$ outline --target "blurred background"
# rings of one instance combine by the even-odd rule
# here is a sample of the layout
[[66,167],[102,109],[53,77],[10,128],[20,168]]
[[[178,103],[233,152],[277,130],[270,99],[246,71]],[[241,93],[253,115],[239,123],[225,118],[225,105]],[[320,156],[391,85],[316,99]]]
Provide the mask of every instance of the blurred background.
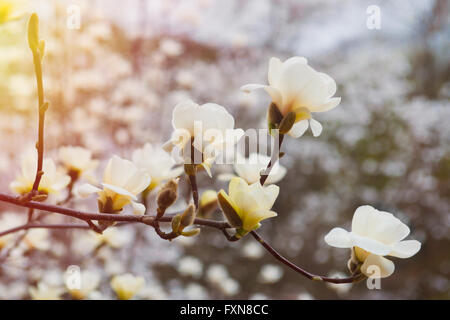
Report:
[[[105,241],[85,230],[60,231],[35,230],[27,236],[28,246],[14,249],[0,266],[0,299],[30,299],[29,288],[43,282],[54,287],[63,287],[63,273],[70,264],[97,274],[98,286],[88,297],[102,299],[116,298],[108,283],[112,275],[128,272],[144,277],[147,283],[136,298],[146,299],[450,299],[450,3],[445,0],[404,1],[296,0],[128,0],[65,1],[61,0],[9,1],[20,18],[0,24],[0,191],[10,193],[8,186],[20,169],[20,156],[36,142],[37,121],[35,80],[31,56],[26,39],[26,23],[30,12],[37,11],[41,20],[41,37],[45,39],[44,82],[46,97],[51,103],[46,120],[46,155],[54,157],[58,148],[65,145],[79,145],[91,149],[97,159],[106,160],[114,153],[129,159],[133,150],[147,142],[163,143],[171,134],[171,112],[177,102],[189,98],[200,103],[215,102],[227,107],[234,116],[238,128],[264,128],[269,97],[263,93],[244,94],[239,91],[240,86],[249,83],[266,83],[269,57],[305,56],[315,69],[326,73],[335,79],[342,102],[336,109],[316,116],[325,128],[319,139],[308,133],[300,139],[288,139],[283,147],[287,155],[280,161],[289,171],[279,184],[281,192],[275,206],[279,218],[266,221],[260,231],[266,240],[295,263],[317,274],[345,274],[349,251],[328,247],[322,237],[334,226],[349,228],[354,211],[359,205],[368,204],[393,213],[411,228],[410,238],[423,242],[422,250],[410,260],[395,259],[396,271],[391,277],[381,282],[382,290],[368,290],[364,283],[337,287],[309,281],[278,263],[249,237],[231,244],[217,231],[204,229],[198,237],[178,239],[171,243],[158,238],[149,227],[129,226],[119,228]],[[0,203],[0,231],[22,223],[26,216],[26,210]],[[371,14],[366,11],[371,4],[380,7],[381,29],[369,29],[366,23]],[[200,175],[200,190],[226,188],[226,183]],[[96,210],[95,201],[75,200],[69,205],[76,208]],[[2,254],[20,234],[0,240]],[[226,165],[213,168],[213,176],[232,170]],[[48,221],[61,221],[62,217],[50,217]],[[103,160],[98,172],[99,178],[105,165]]]

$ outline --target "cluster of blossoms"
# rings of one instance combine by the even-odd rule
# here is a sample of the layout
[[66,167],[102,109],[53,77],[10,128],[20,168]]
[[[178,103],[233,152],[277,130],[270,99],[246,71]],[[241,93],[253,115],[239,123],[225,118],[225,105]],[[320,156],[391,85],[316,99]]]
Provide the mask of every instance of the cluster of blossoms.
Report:
[[[187,99],[174,107],[172,122],[174,130],[171,139],[161,147],[147,143],[143,148],[134,151],[131,161],[114,156],[109,160],[104,170],[102,182],[97,185],[85,183],[77,187],[75,193],[82,198],[94,193],[98,194],[98,208],[101,213],[119,214],[127,204],[132,206],[134,214],[144,214],[147,210],[137,197],[142,193],[144,198],[154,189],[159,189],[158,203],[160,215],[176,200],[176,188],[170,188],[165,182],[178,177],[184,172],[189,176],[195,175],[198,170],[205,170],[211,178],[211,169],[219,154],[227,152],[234,147],[245,132],[241,129],[235,129],[234,117],[222,106],[212,103],[201,105]],[[331,110],[340,103],[340,98],[333,97],[336,91],[336,83],[330,76],[316,71],[308,65],[305,58],[294,57],[282,62],[276,58],[270,59],[268,77],[269,85],[246,85],[241,88],[245,91],[263,87],[273,99],[267,113],[269,130],[299,138],[310,125],[313,136],[319,136],[322,130],[321,124],[312,118],[312,113]],[[228,174],[218,176],[220,180],[229,180],[228,192],[210,190],[202,196],[200,208],[206,208],[209,202],[214,203],[213,209],[219,204],[231,227],[236,230],[234,237],[238,239],[261,226],[261,221],[278,215],[272,208],[281,189],[273,183],[280,181],[286,173],[286,169],[277,163],[273,164],[273,170],[261,186],[261,173],[269,164],[271,158],[261,154],[253,153],[246,158],[239,154],[234,167],[237,176]],[[366,205],[356,210],[351,234],[337,227],[324,238],[329,245],[353,249],[349,267],[352,272],[360,272],[370,277],[374,271],[368,267],[376,265],[380,270],[379,277],[389,276],[394,271],[393,263],[382,256],[388,255],[404,258],[414,255],[420,248],[420,243],[414,240],[399,242],[409,234],[409,228],[388,213],[378,211]],[[46,194],[58,193],[82,176],[94,182],[92,171],[99,165],[88,150],[78,147],[64,147],[59,150],[60,161],[65,170],[57,168],[51,159],[44,159],[42,180],[39,186],[39,193]],[[22,195],[29,193],[34,182],[36,167],[36,157],[28,155],[23,161],[21,173],[11,185],[11,189]],[[182,231],[186,227],[192,224],[196,214],[193,206],[171,223],[176,234],[193,235],[199,233]],[[113,224],[100,221],[100,225],[105,229]]]
[[[227,176],[222,180],[229,180],[228,191],[207,191],[199,198],[196,177],[197,172],[204,170],[212,178],[212,167],[222,153],[228,156],[244,134],[243,129],[236,129],[234,117],[222,106],[212,103],[200,105],[188,99],[176,105],[173,111],[172,122],[174,131],[170,139],[162,146],[147,144],[141,149],[134,150],[131,161],[114,155],[106,165],[101,182],[96,183],[93,173],[99,162],[93,159],[91,152],[80,147],[63,147],[59,150],[60,168],[50,159],[42,159],[43,149],[42,141],[38,141],[38,152],[24,158],[20,175],[9,186],[24,200],[46,201],[49,195],[58,195],[67,188],[66,201],[71,199],[73,185],[82,177],[91,182],[77,185],[74,193],[81,197],[97,194],[98,211],[105,214],[120,214],[128,204],[136,215],[146,215],[146,196],[157,188],[157,212],[150,222],[161,238],[170,240],[180,236],[196,236],[200,230],[191,227],[199,213],[206,216],[219,205],[228,223],[226,228],[234,229],[234,234],[230,236],[226,230],[222,229],[229,240],[235,241],[250,233],[259,237],[254,231],[260,227],[263,220],[278,216],[273,207],[281,190],[275,183],[281,180],[286,173],[286,169],[277,163],[280,153],[275,158],[253,153],[246,159],[238,154],[239,159],[244,158],[244,163],[233,163],[237,176]],[[329,111],[338,105],[342,99],[334,97],[337,87],[332,77],[311,68],[304,57],[294,57],[283,62],[276,58],[270,59],[268,77],[269,85],[246,85],[241,88],[245,91],[262,88],[268,92],[272,100],[267,112],[268,127],[271,135],[278,135],[280,147],[285,134],[298,138],[310,127],[314,137],[318,137],[322,131],[322,125],[312,117],[312,113]],[[413,240],[402,241],[409,233],[409,228],[391,214],[379,211],[369,206],[362,206],[355,211],[351,233],[336,227],[324,239],[331,246],[352,249],[348,267],[353,276],[363,275],[368,277],[385,278],[394,272],[394,264],[383,256],[409,258],[420,250],[420,242]],[[159,222],[167,211],[178,199],[178,177],[184,172],[189,179],[194,203],[188,205],[184,212],[171,217],[172,231],[168,234],[159,229]],[[144,279],[127,274],[112,278],[111,286],[120,299],[130,299],[144,284]],[[46,44],[38,39],[37,16],[31,16],[29,42],[34,55],[41,60]],[[39,286],[30,292],[33,297],[44,298],[46,292],[53,298],[60,295],[59,291]],[[89,226],[101,234],[116,222],[98,220],[99,228],[90,221]],[[264,272],[266,281],[275,281],[282,275],[277,268],[269,268]],[[40,101],[39,112],[42,120],[48,104]],[[71,292],[73,296],[84,297],[87,293],[78,290]],[[323,278],[314,275],[312,279]]]

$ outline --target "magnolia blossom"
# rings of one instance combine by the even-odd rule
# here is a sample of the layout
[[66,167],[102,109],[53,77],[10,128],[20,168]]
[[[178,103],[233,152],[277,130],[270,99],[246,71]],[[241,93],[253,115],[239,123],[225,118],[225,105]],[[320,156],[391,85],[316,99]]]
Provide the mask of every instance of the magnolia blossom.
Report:
[[[70,177],[61,170],[59,170],[51,159],[44,159],[42,169],[44,173],[41,178],[38,190],[40,193],[51,194],[57,194],[65,188],[70,183]],[[37,165],[37,152],[29,152],[22,158],[21,165],[21,172],[10,185],[10,188],[16,193],[23,195],[31,191],[35,180]]]
[[31,287],[29,290],[30,295],[33,300],[61,300],[61,296],[64,292],[64,289],[62,288],[50,286],[43,282],[39,282],[36,287]]
[[162,148],[154,146],[150,143],[146,143],[143,148],[135,150],[133,153],[132,159],[137,167],[146,171],[151,178],[151,183],[147,189],[153,189],[163,181],[178,177],[183,171],[183,167],[174,168],[175,162],[173,158],[165,151]]
[[414,255],[420,250],[421,244],[415,240],[402,240],[408,236],[410,232],[408,227],[390,213],[377,210],[370,206],[366,205],[360,207],[355,211],[352,222],[352,231],[349,232],[341,228],[334,228],[325,236],[325,240],[329,245],[340,248],[353,248],[356,257],[361,266],[361,272],[367,276],[384,278],[390,276],[394,271],[394,263],[383,256],[391,256],[401,258],[408,258]]
[[[239,129],[234,129],[234,118],[225,108],[217,104],[209,103],[199,105],[190,100],[186,100],[178,104],[173,111],[172,125],[175,130],[170,140],[164,144],[164,149],[169,152],[175,149],[181,156],[181,161],[185,163],[190,163],[201,164],[211,177],[210,167],[220,152],[222,152],[236,144],[243,134],[243,130]],[[191,149],[191,142],[193,147]]]
[[119,275],[113,277],[110,284],[112,288],[115,292],[117,296],[120,300],[129,300],[133,298],[142,288],[145,284],[145,279],[141,277],[136,277],[128,272],[127,274]]
[[[41,229],[37,228],[35,229],[31,229],[24,235],[22,240],[19,245],[21,252],[35,249],[38,250],[45,251],[50,248],[51,244],[49,237],[49,231],[46,229]],[[0,217],[0,232],[25,224],[27,221],[26,216],[21,213],[13,212],[4,212]],[[11,233],[0,237],[0,250],[6,246],[10,243],[14,243],[14,240],[18,238],[16,233]]]
[[64,275],[64,279],[66,287],[71,296],[75,299],[81,300],[87,298],[89,294],[96,290],[100,283],[100,277],[99,273],[92,271],[82,271],[78,282],[73,280],[73,274],[68,269]]
[[123,229],[114,227],[110,227],[105,230],[100,234],[96,232],[90,232],[89,234],[95,245],[96,248],[102,245],[106,245],[112,248],[117,249],[124,247],[128,243],[132,240],[132,237],[128,231]]
[[100,212],[113,213],[117,213],[121,211],[125,205],[130,204],[133,206],[134,213],[142,215],[145,211],[145,206],[137,202],[137,195],[147,188],[150,185],[151,179],[147,172],[141,169],[137,168],[135,164],[130,161],[114,156],[108,163],[105,169],[103,178],[102,189],[89,184],[84,184],[77,189],[78,196],[85,197],[93,193],[98,193],[99,206]]
[[322,126],[318,121],[313,119],[311,113],[316,112],[324,112],[332,109],[340,103],[341,97],[332,97],[336,92],[336,83],[331,77],[324,73],[318,72],[308,65],[307,59],[300,57],[292,57],[283,62],[280,59],[272,57],[269,62],[268,79],[269,85],[249,84],[242,87],[241,90],[248,92],[255,89],[265,89],[281,112],[283,116],[290,112],[295,112],[296,116],[295,123],[288,133],[295,138],[301,137],[310,125],[314,136],[319,136],[322,130]]
[[93,170],[98,166],[98,161],[92,159],[92,154],[90,150],[80,147],[67,146],[59,148],[59,158],[66,168],[69,173],[74,174],[78,177],[79,176],[84,175],[88,177],[86,178],[91,178],[90,173]]
[[34,250],[32,249],[38,250],[45,251],[51,248],[50,234],[48,229],[40,229],[36,228],[36,229],[29,230],[21,243],[21,245],[24,249],[29,250]]
[[[270,157],[260,154],[256,153],[252,153],[248,158],[238,158],[238,161],[234,163],[234,169],[238,176],[244,179],[247,183],[251,184],[259,181],[261,177],[261,171],[265,170],[271,159]],[[285,176],[286,172],[286,168],[280,165],[278,160],[273,167],[267,179],[266,178],[265,184],[271,184],[275,183],[279,181]],[[229,180],[235,176],[233,175],[223,174],[219,176],[219,180]]]
[[[225,206],[230,206],[239,217],[242,223],[241,227],[245,232],[249,232],[259,227],[262,220],[277,216],[277,212],[271,211],[271,209],[279,193],[279,187],[275,185],[261,186],[259,182],[254,183],[250,185],[238,176],[230,180],[228,193],[227,195],[223,189],[219,193],[219,202],[223,211],[227,215],[228,210]],[[232,225],[235,223],[229,221]]]

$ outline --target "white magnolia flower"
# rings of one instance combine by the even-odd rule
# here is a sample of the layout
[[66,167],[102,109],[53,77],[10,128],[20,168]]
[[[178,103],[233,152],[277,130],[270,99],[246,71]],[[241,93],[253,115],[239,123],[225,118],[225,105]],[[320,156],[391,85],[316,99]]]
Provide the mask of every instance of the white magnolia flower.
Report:
[[121,248],[123,247],[132,240],[132,236],[128,230],[123,229],[115,227],[110,227],[105,230],[100,234],[93,231],[89,233],[92,238],[94,242],[96,247],[105,244],[115,249]]
[[308,65],[307,60],[302,57],[292,57],[283,62],[280,59],[272,57],[269,62],[268,79],[269,85],[249,84],[242,87],[241,90],[248,92],[257,89],[265,89],[281,112],[283,116],[292,111],[296,113],[295,123],[289,132],[290,135],[296,138],[302,136],[309,126],[310,126],[314,136],[320,136],[322,129],[321,124],[312,118],[311,113],[316,112],[324,112],[332,109],[340,103],[341,97],[332,97],[336,92],[336,83],[331,77],[324,73],[318,72]]
[[[261,171],[265,170],[271,159],[270,157],[257,153],[253,153],[247,158],[240,157],[236,163],[234,163],[234,169],[238,176],[242,178],[249,184],[251,184],[259,181],[261,177]],[[265,182],[267,185],[276,183],[284,177],[286,173],[286,168],[279,164],[278,160],[273,167],[268,177]],[[236,176],[227,174],[223,174],[219,176],[219,180],[229,180]]]
[[[70,183],[70,177],[56,167],[52,159],[43,159],[43,168],[44,174],[42,175],[38,190],[39,192],[47,194],[57,194],[63,190]],[[37,152],[29,152],[22,158],[21,165],[21,172],[10,185],[11,190],[22,195],[31,191],[35,180],[37,165]]]
[[228,193],[227,195],[223,189],[219,193],[219,202],[223,211],[232,225],[234,224],[231,220],[227,211],[232,208],[239,218],[241,222],[241,227],[245,232],[249,232],[259,227],[261,220],[277,216],[277,212],[271,211],[271,209],[279,193],[279,187],[275,185],[261,186],[259,182],[254,183],[250,185],[238,176],[230,180]]
[[98,272],[91,271],[87,270],[88,271],[82,271],[80,275],[79,284],[75,281],[71,281],[71,277],[74,275],[68,269],[64,275],[65,284],[67,289],[71,296],[75,299],[81,300],[87,298],[89,294],[96,290],[100,282],[100,276]]
[[[181,160],[185,163],[192,163],[192,157],[195,164],[201,164],[210,175],[210,167],[218,155],[222,152],[236,144],[243,134],[243,130],[239,129],[234,129],[234,118],[225,108],[217,104],[210,103],[199,105],[190,100],[178,103],[173,111],[172,125],[175,130],[170,140],[164,145],[164,149],[169,152],[175,148],[181,156]],[[191,141],[193,147],[191,149]]]
[[51,248],[50,234],[48,229],[41,229],[37,228],[35,229],[29,230],[21,243],[21,246],[23,246],[28,250],[32,250],[34,249],[44,251],[45,251]]
[[271,284],[269,283],[275,283],[279,281],[283,275],[283,271],[281,267],[277,265],[271,264],[266,264],[261,270],[259,276],[260,281],[263,283]]
[[101,189],[89,184],[84,184],[77,189],[78,196],[85,197],[93,193],[98,193],[99,199],[100,212],[113,213],[117,213],[121,211],[125,205],[130,204],[133,206],[134,213],[139,214],[145,213],[145,206],[137,202],[137,195],[143,191],[150,185],[151,179],[149,175],[143,170],[138,168],[135,164],[129,161],[114,155],[110,160],[105,168],[102,185],[103,189]]
[[115,292],[117,296],[120,300],[129,300],[133,298],[142,288],[145,284],[145,279],[141,277],[137,277],[129,273],[126,274],[114,276],[110,283],[111,287]]
[[[50,248],[51,244],[49,237],[49,231],[46,229],[42,229],[37,228],[33,229],[29,229],[27,233],[24,236],[19,246],[21,252],[35,249],[45,251]],[[10,212],[6,212],[1,215],[0,222],[0,232],[25,224],[27,221],[26,216],[20,213]],[[17,233],[11,233],[4,236],[0,237],[0,249],[13,242],[17,237]]]
[[61,296],[64,292],[64,288],[54,287],[50,286],[43,282],[39,282],[37,286],[38,287],[31,287],[29,290],[30,295],[33,300],[60,300]]
[[391,256],[401,258],[408,258],[414,255],[420,250],[421,244],[415,240],[410,240],[400,241],[409,235],[410,231],[408,227],[390,213],[377,210],[370,206],[366,205],[360,207],[355,211],[352,222],[352,231],[349,232],[341,228],[333,228],[325,237],[326,243],[332,246],[340,248],[353,248],[356,257],[361,264],[361,269],[362,273],[369,277],[377,277],[378,273],[374,269],[374,265],[379,271],[379,277],[383,278],[391,275],[394,271],[394,263],[383,256]]
[[185,276],[191,276],[195,278],[200,278],[203,272],[203,266],[202,262],[198,259],[193,257],[184,257],[178,261],[177,271],[182,275]]
[[90,178],[90,172],[95,169],[98,165],[98,161],[92,159],[92,154],[90,150],[80,147],[67,146],[59,148],[59,158],[66,168],[69,173],[76,174],[77,177],[83,175],[84,175]]
[[145,170],[151,178],[151,183],[148,188],[151,190],[158,186],[160,183],[170,179],[175,178],[182,174],[183,170],[183,167],[174,168],[175,162],[173,158],[168,153],[158,146],[154,146],[150,143],[146,143],[143,148],[135,150],[133,153],[132,159],[138,168]]

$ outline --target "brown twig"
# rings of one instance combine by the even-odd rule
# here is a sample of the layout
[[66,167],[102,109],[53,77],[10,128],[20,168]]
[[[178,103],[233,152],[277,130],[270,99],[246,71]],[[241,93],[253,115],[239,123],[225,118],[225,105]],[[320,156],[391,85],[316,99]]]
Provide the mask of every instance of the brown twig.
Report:
[[361,279],[361,274],[358,274],[351,277],[345,278],[333,278],[316,275],[306,271],[296,265],[285,258],[280,254],[260,237],[255,231],[250,231],[251,235],[271,254],[278,260],[293,270],[311,280],[328,282],[337,284],[342,283],[352,283],[357,281]]

